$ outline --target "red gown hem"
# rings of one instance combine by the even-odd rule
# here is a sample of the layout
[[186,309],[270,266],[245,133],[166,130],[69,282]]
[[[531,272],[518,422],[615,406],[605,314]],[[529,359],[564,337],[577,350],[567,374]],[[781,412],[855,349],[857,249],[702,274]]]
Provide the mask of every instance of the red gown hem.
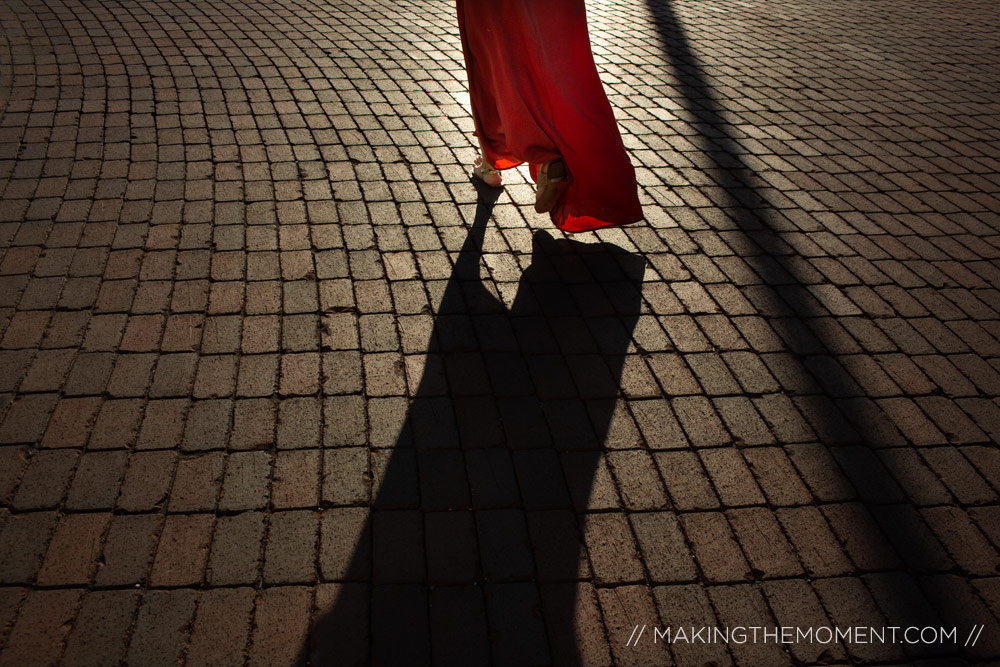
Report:
[[499,171],[529,162],[534,179],[536,164],[562,156],[572,179],[550,214],[553,224],[564,231],[575,232],[637,222],[643,218],[635,175],[591,52],[584,0],[456,0],[475,126],[486,159]]

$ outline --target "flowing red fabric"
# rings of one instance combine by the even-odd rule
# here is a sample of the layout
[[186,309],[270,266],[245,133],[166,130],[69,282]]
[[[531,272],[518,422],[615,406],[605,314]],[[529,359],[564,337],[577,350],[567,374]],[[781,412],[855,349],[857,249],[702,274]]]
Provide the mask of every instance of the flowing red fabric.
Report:
[[557,227],[571,233],[642,220],[634,172],[619,133],[616,120],[600,80],[590,47],[584,0],[456,0],[475,126],[486,160],[499,170],[529,162],[533,179],[536,175],[536,165],[562,156],[570,175],[551,217]]

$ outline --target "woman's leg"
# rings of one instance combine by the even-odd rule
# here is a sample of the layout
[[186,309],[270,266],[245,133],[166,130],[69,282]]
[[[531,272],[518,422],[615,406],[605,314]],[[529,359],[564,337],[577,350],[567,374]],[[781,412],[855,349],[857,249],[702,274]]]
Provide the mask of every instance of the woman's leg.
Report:
[[530,75],[530,56],[525,54],[526,46],[536,38],[528,33],[521,0],[457,0],[458,16],[466,64],[471,104],[477,135],[487,161],[496,168],[505,169],[525,162],[542,163],[559,156],[555,144],[538,117],[539,98],[535,78]]
[[[487,161],[500,170],[524,162],[533,163],[532,173],[537,179],[537,166],[561,158],[568,177],[556,182],[555,200],[540,202],[540,209],[550,208],[553,222],[567,232],[638,221],[642,216],[633,169],[621,140],[616,121],[597,72],[591,52],[584,0],[458,0],[458,12],[476,130]],[[553,181],[546,173],[542,180]]]

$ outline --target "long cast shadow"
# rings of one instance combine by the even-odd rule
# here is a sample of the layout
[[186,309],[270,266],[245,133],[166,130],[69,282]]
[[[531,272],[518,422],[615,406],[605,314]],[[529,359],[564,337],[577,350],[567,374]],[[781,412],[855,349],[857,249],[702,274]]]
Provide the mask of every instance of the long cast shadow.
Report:
[[[483,240],[496,195],[482,190],[474,223],[456,261],[436,316],[421,379],[384,471],[373,462],[377,489],[368,518],[359,522],[361,536],[341,568],[328,568],[325,577],[339,582],[332,607],[314,625],[299,658],[314,665],[351,664],[475,664],[526,665],[576,662],[573,629],[575,582],[590,576],[579,527],[617,399],[624,357],[640,310],[640,289],[646,261],[613,245],[554,240],[547,232],[535,233],[530,266],[523,272],[510,310],[484,286],[479,274]],[[346,524],[324,525],[325,537],[356,533]]]
[[[646,0],[663,48],[678,83],[681,103],[698,135],[689,137],[703,152],[709,163],[698,165],[716,180],[722,201],[713,202],[737,228],[728,240],[736,252],[760,277],[766,289],[756,291],[752,300],[760,311],[770,311],[768,322],[779,334],[794,357],[793,371],[808,385],[822,389],[809,412],[809,420],[821,444],[831,452],[855,447],[861,450],[873,450],[888,445],[879,436],[888,432],[899,438],[898,431],[868,403],[844,399],[857,395],[857,387],[842,373],[823,374],[824,362],[835,362],[837,345],[821,318],[829,316],[806,287],[801,268],[777,234],[790,223],[779,224],[767,195],[744,156],[748,153],[740,145],[674,11],[672,0]],[[869,515],[880,519],[852,527],[859,541],[897,552],[898,564],[890,570],[880,572],[883,587],[878,601],[890,625],[923,627],[931,625],[951,627],[971,618],[957,596],[925,594],[920,582],[923,576],[949,572],[949,559],[940,544],[919,521],[898,521],[916,515],[909,500],[893,492],[891,478],[867,467],[872,463],[880,466],[877,456],[843,456],[838,461],[859,495],[857,500]],[[963,655],[961,644],[941,643],[904,647],[909,657]],[[959,641],[968,628],[959,626]]]

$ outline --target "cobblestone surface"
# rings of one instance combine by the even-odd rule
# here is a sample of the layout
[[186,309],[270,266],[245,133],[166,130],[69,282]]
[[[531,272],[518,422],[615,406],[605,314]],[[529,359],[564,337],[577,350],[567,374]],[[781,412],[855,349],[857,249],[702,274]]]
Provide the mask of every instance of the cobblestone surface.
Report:
[[[588,2],[595,55],[641,185],[645,222],[566,240],[534,212],[526,171],[510,172],[504,194],[478,192],[466,175],[475,150],[453,5],[425,0],[158,2],[95,0],[10,0],[0,13],[0,665],[361,663],[782,665],[787,664],[984,664],[1000,658],[1000,66],[998,6],[984,0],[859,2],[600,0]],[[653,627],[772,626],[958,627],[954,642],[652,643]]]

